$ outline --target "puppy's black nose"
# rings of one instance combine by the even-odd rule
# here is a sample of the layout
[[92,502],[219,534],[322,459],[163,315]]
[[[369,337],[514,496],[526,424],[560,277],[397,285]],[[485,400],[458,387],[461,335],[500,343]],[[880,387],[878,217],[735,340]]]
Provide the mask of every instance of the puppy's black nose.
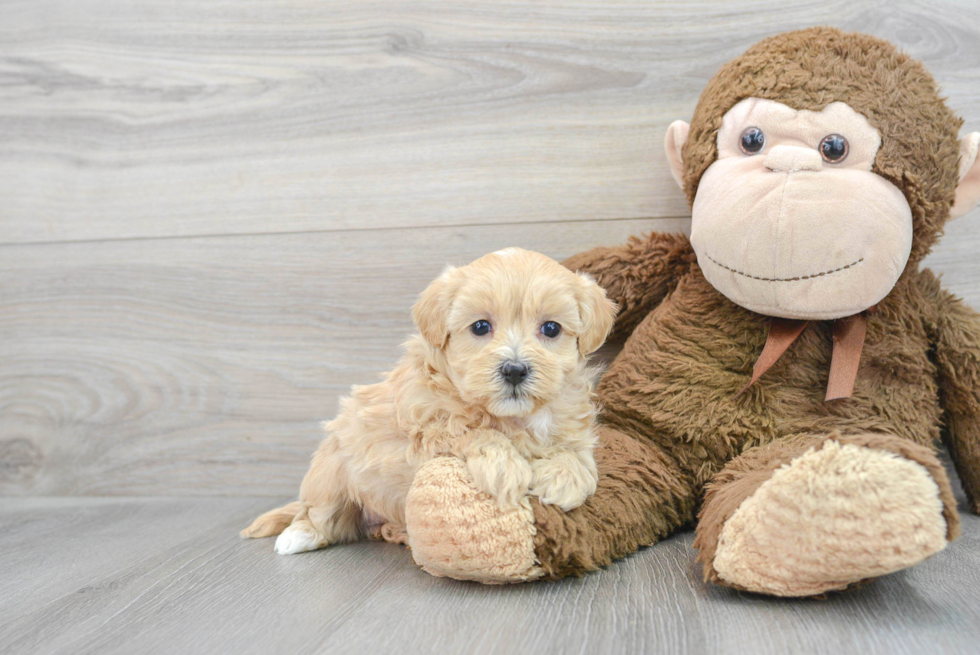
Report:
[[529,371],[527,366],[523,364],[513,363],[504,363],[500,370],[502,377],[509,383],[514,386],[521,384],[527,377]]

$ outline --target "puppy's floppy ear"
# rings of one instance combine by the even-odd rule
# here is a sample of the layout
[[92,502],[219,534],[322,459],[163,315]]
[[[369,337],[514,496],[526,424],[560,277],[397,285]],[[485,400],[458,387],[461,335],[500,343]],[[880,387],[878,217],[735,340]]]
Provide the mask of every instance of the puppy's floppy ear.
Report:
[[588,274],[578,273],[581,283],[577,296],[579,307],[579,312],[582,323],[582,329],[578,337],[578,345],[582,357],[596,351],[601,346],[612,329],[618,309],[615,303],[608,299],[604,290]]
[[420,295],[412,310],[413,319],[421,334],[429,344],[436,348],[442,348],[446,345],[449,335],[447,323],[448,314],[456,291],[458,287],[459,269],[449,265],[441,275],[428,286]]

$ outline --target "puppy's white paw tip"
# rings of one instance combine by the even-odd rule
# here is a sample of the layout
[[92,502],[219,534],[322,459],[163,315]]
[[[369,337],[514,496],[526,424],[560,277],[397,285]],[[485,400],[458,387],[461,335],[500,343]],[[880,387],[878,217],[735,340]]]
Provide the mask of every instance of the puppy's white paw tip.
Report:
[[531,494],[538,496],[543,504],[554,505],[567,512],[582,505],[596,490],[597,477],[593,471],[585,467],[577,460],[567,457],[563,460],[540,460],[534,464],[535,478],[531,488]]
[[564,496],[560,496],[552,498],[544,499],[541,502],[545,504],[554,504],[563,511],[567,512],[580,506],[584,503],[587,498],[586,494],[578,493],[571,493]]
[[277,538],[275,544],[275,553],[282,555],[294,554],[319,549],[324,545],[324,541],[323,537],[307,526],[290,525]]

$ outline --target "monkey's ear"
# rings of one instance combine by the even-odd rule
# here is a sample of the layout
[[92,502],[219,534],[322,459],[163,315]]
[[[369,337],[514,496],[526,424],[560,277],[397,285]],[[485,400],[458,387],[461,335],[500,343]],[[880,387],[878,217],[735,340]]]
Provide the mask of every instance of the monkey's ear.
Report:
[[974,132],[960,140],[959,183],[956,190],[955,200],[950,212],[950,218],[956,218],[967,213],[975,207],[980,199],[980,157],[977,156],[980,149],[980,133]]
[[447,319],[458,284],[459,269],[450,266],[421,293],[412,310],[412,317],[423,338],[431,345],[436,348],[444,348],[449,336]]
[[578,345],[580,353],[583,357],[597,350],[604,342],[613,327],[615,317],[618,311],[617,305],[606,297],[605,289],[601,288],[588,274],[578,273],[582,283],[578,295],[579,312],[582,324],[582,328],[578,336]]
[[684,145],[688,137],[690,126],[686,121],[676,120],[668,128],[665,138],[665,148],[667,159],[671,169],[671,173],[675,181],[682,190],[684,187],[684,168],[681,153]]

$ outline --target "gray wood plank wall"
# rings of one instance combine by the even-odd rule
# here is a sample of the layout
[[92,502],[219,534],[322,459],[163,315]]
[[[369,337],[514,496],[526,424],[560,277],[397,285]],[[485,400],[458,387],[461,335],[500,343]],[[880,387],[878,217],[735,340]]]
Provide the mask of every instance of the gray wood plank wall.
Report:
[[[371,381],[397,359],[399,343],[411,329],[408,310],[417,292],[448,262],[463,262],[501,246],[518,245],[559,257],[648,230],[685,230],[687,206],[669,176],[661,147],[664,130],[674,118],[689,118],[703,85],[720,65],[759,39],[780,31],[826,23],[887,37],[927,63],[970,130],[980,130],[980,2],[758,0],[751,2],[613,0],[608,2],[322,1],[13,0],[0,4],[0,493],[22,495],[292,495],[319,436],[317,421],[333,415],[337,397],[351,384]],[[928,264],[945,274],[945,284],[980,308],[980,212],[954,222]]]

